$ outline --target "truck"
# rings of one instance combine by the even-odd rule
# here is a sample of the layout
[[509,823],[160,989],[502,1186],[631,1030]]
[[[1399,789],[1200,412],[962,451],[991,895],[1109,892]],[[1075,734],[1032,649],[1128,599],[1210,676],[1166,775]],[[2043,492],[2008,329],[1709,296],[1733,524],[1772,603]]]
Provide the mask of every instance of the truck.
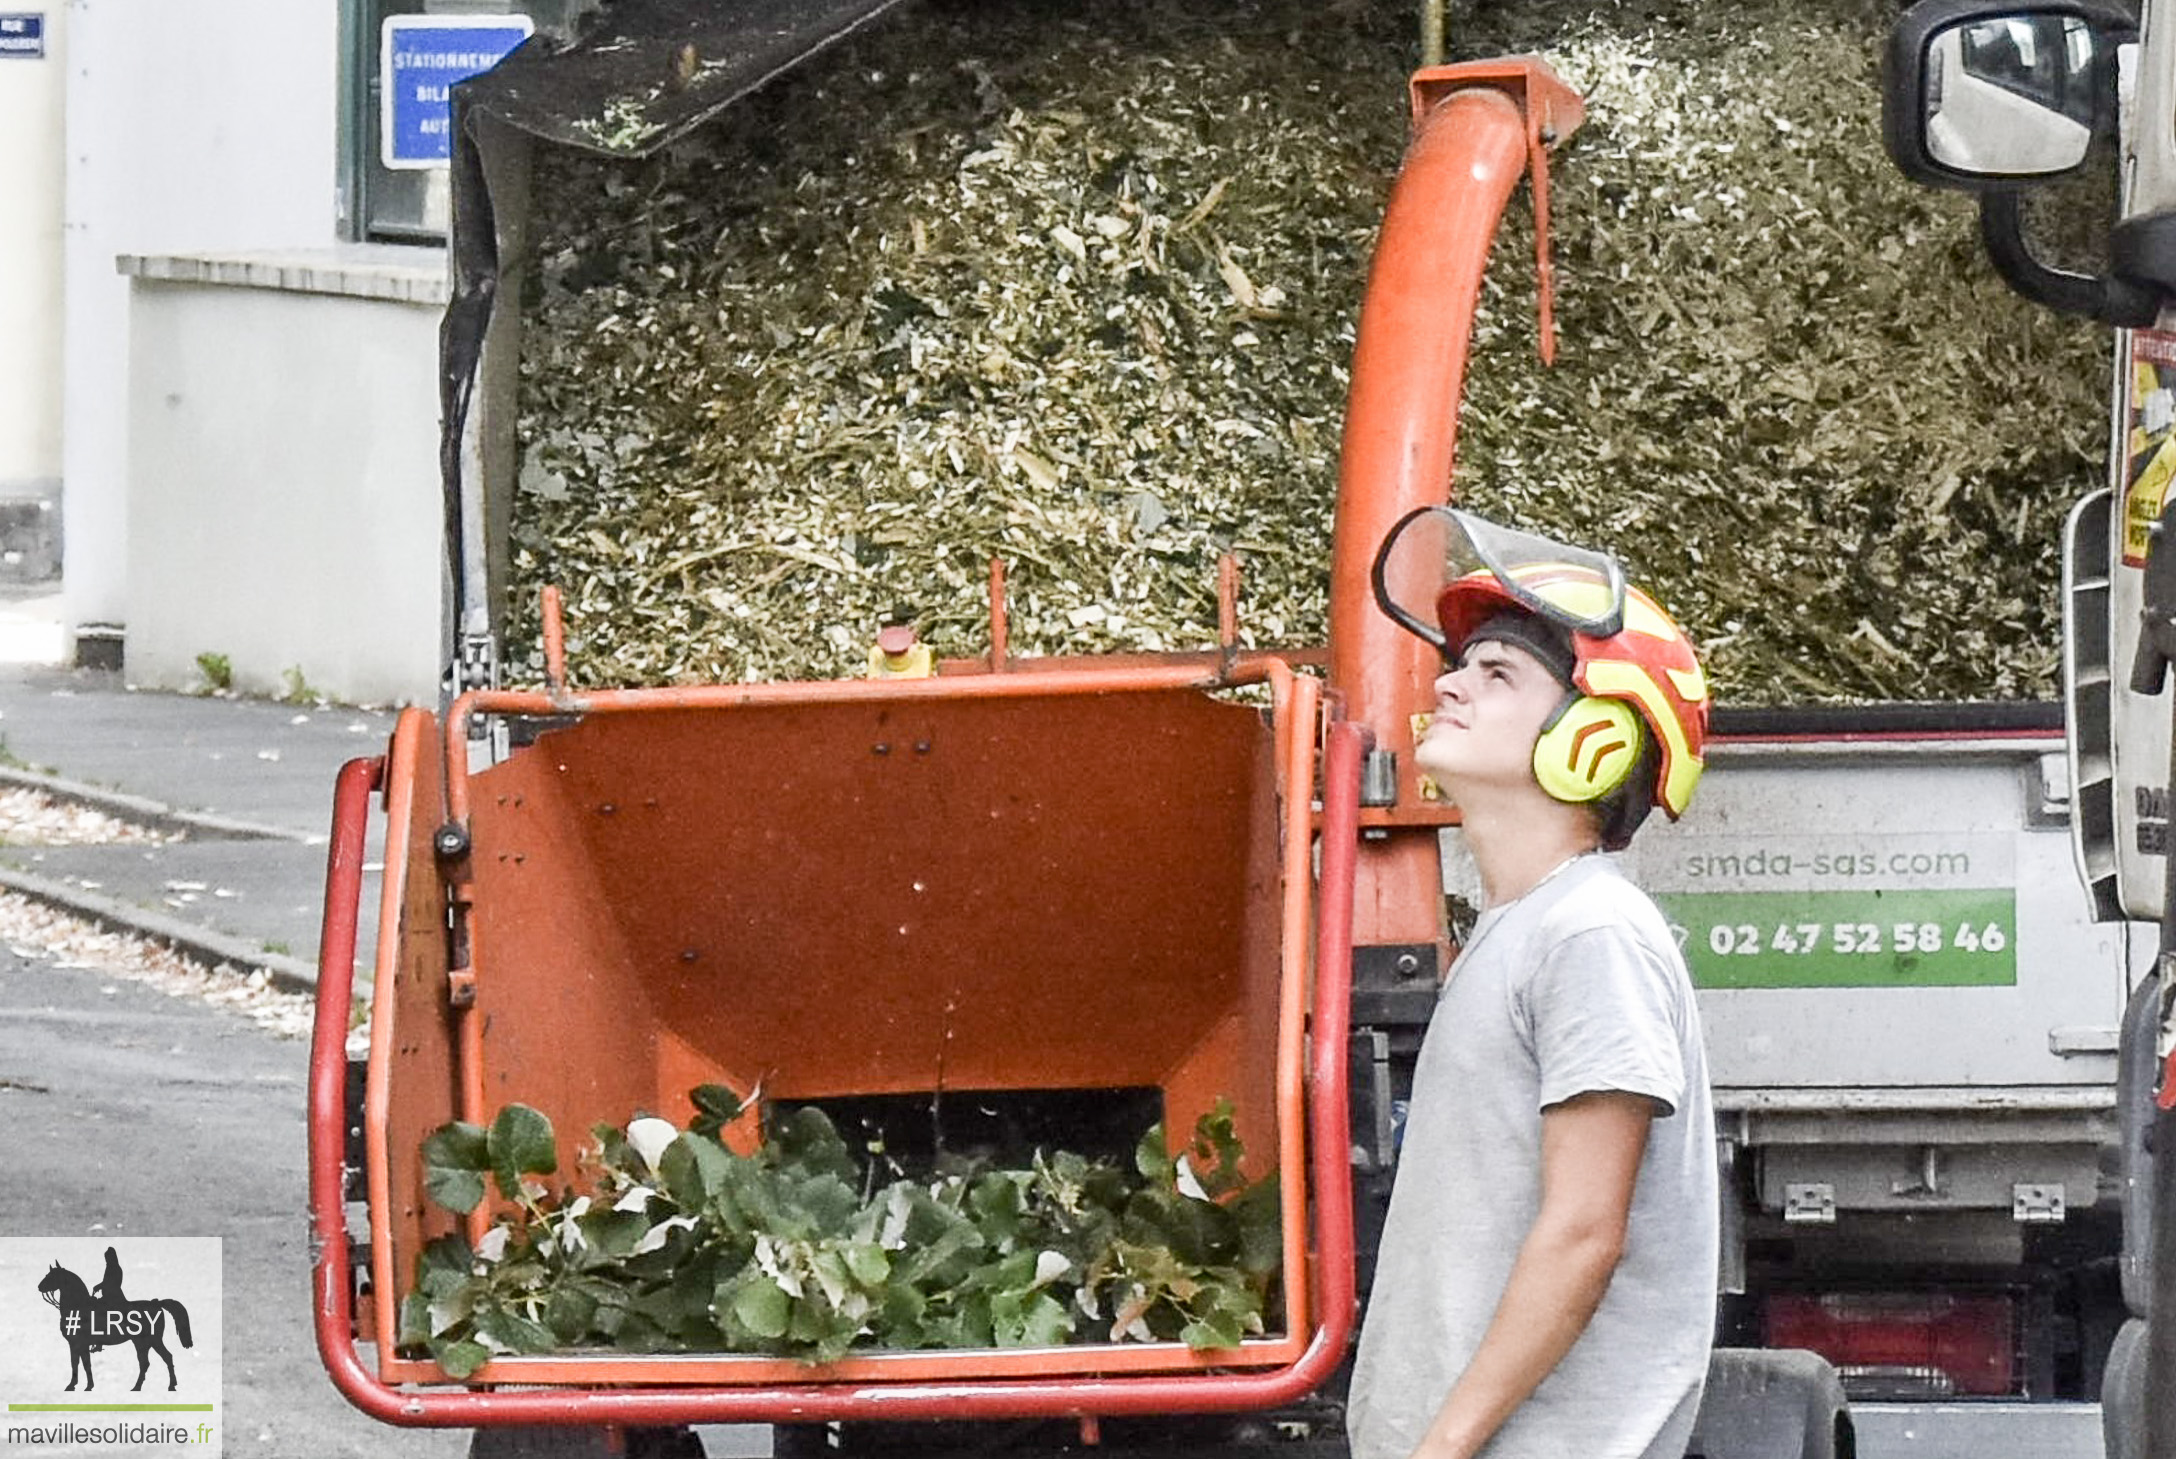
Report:
[[[2106,1453],[2115,1456],[2176,1453],[2170,1399],[2176,1388],[2176,1265],[2164,1250],[2176,1188],[2153,1151],[2172,1137],[2170,958],[2176,947],[2168,852],[2170,577],[2176,567],[2165,448],[2169,425],[2167,312],[2176,278],[2169,232],[2176,163],[2166,122],[2176,75],[2176,28],[2156,4],[1979,6],[1923,0],[1901,18],[1891,39],[1884,91],[1884,136],[1894,161],[1912,180],[1976,194],[1986,249],[2007,284],[2034,303],[2115,326],[2108,487],[2076,504],[2065,540],[2065,691],[2077,866],[2099,920],[2156,929],[2149,974],[2139,980],[2119,1038],[2117,1181],[2122,1218],[2119,1271],[2125,1318],[2105,1366],[2102,1394]],[[2080,176],[2115,181],[2115,208],[2092,239],[2084,265],[2055,259],[2045,235],[2034,233],[2028,201]]]
[[2122,1244],[2121,1200],[2104,1167],[2118,1140],[2115,1067],[2122,1008],[2145,942],[2127,921],[2098,922],[2071,865],[2072,799],[2061,719],[2051,705],[1718,713],[1719,735],[1696,807],[1677,825],[1649,828],[1626,855],[1635,875],[1671,917],[1700,990],[1726,1173],[1724,1340],[1817,1351],[1838,1368],[1862,1453],[2099,1453],[2101,1373],[2123,1315],[2115,1268]]
[[[1388,205],[1353,356],[1324,652],[1243,650],[1229,571],[1211,646],[1195,653],[1026,660],[1009,652],[1003,565],[992,564],[986,652],[931,665],[894,629],[874,647],[869,680],[591,690],[568,680],[557,600],[546,595],[542,689],[504,689],[504,625],[526,177],[541,146],[654,150],[888,7],[878,0],[806,8],[781,28],[750,7],[623,4],[579,40],[522,53],[457,92],[449,306],[442,344],[448,684],[439,712],[407,711],[385,756],[350,765],[337,791],[311,1090],[311,1191],[319,1352],[344,1394],[388,1423],[476,1427],[476,1455],[700,1452],[693,1425],[770,1423],[779,1454],[987,1449],[1342,1453],[1341,1370],[1364,1299],[1414,1056],[1456,946],[1457,822],[1411,763],[1433,663],[1369,599],[1368,564],[1393,522],[1447,496],[1474,302],[1500,215],[1523,179],[1535,197],[1543,350],[1550,348],[1547,171],[1582,119],[1581,99],[1532,58],[1422,69],[1411,81],[1412,140]],[[2074,517],[2070,703],[1718,711],[1708,784],[1682,824],[1650,827],[1631,860],[1681,933],[1712,1043],[1725,1203],[1719,1351],[1696,1444],[1705,1454],[2092,1453],[2127,1424],[2145,1365],[2143,1116],[2118,1091],[2137,1082],[2153,999],[2128,999],[2160,904],[2121,849],[2166,822],[2166,771],[2132,797],[2114,773],[2118,715],[2168,726],[2112,682],[2127,587],[2106,571],[2135,503],[2108,497]],[[819,1368],[739,1354],[498,1356],[458,1381],[401,1345],[397,1317],[421,1249],[456,1224],[430,1207],[414,1152],[433,1127],[519,1099],[567,1130],[675,1104],[704,1079],[820,1104],[916,1109],[963,1089],[1013,1128],[1052,1121],[1082,1142],[1145,1110],[1176,1124],[1230,1095],[1251,1150],[1283,1180],[1287,1328],[1218,1355],[1175,1347],[869,1354]],[[2073,0],[2008,13],[1938,0],[1900,25],[1891,97],[1922,97],[1932,66],[1967,103],[1917,113],[1942,181],[2004,176],[2001,138],[2045,111],[2026,172],[2101,131],[2124,21]],[[386,808],[368,1048],[350,1061],[345,1037],[373,790]],[[2005,80],[1979,30],[2010,14],[2083,55],[2048,102]]]

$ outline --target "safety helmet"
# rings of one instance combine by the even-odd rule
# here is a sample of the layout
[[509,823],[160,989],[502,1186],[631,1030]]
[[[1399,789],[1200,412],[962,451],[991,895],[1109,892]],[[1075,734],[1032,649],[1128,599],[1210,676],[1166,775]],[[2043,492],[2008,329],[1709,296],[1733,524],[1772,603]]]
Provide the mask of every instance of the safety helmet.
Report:
[[[1570,642],[1569,691],[1535,743],[1534,773],[1545,791],[1560,801],[1606,803],[1649,758],[1654,765],[1651,802],[1674,820],[1685,812],[1701,772],[1710,703],[1706,683],[1691,640],[1648,595],[1628,585],[1616,559],[1444,507],[1426,507],[1409,514],[1393,527],[1376,556],[1372,575],[1376,601],[1391,618],[1455,662],[1482,625],[1505,615],[1529,614],[1560,631]],[[1626,817],[1604,839],[1621,847],[1650,806],[1643,798]]]

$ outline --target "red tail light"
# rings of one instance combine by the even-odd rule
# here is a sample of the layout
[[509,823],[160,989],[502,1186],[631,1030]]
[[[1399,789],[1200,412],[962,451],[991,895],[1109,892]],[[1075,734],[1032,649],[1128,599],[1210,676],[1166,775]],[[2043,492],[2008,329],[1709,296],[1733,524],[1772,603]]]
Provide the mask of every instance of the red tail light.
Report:
[[2008,1396],[2019,1391],[2014,1305],[2009,1296],[1906,1292],[1825,1294],[1783,1293],[1769,1295],[1765,1305],[1767,1347],[1813,1350],[1838,1368],[1854,1396]]

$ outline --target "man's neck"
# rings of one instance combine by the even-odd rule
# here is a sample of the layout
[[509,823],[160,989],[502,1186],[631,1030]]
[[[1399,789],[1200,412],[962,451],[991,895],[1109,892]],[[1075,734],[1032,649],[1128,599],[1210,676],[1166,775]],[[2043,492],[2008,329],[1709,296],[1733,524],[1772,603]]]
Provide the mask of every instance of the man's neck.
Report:
[[1485,903],[1490,908],[1520,899],[1571,858],[1599,849],[1599,838],[1585,810],[1549,800],[1538,807],[1531,802],[1513,806],[1464,808],[1464,835],[1480,875]]

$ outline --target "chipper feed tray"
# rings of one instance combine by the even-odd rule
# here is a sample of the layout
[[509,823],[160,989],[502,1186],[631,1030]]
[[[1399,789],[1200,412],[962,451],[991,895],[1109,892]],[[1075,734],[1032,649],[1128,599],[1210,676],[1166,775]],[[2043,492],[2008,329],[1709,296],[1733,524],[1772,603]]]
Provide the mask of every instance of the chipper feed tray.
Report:
[[[1233,676],[1186,665],[1069,668],[928,678],[557,695],[482,693],[458,701],[445,724],[414,710],[399,721],[382,774],[387,841],[362,1127],[369,1210],[367,1302],[327,1356],[352,1398],[394,1408],[399,1386],[445,1384],[435,1363],[395,1354],[395,1316],[424,1244],[460,1222],[425,1199],[419,1144],[437,1126],[522,1102],[551,1118],[566,1173],[588,1128],[648,1112],[686,1124],[691,1087],[714,1082],[776,1102],[850,1109],[1014,1111],[1045,1134],[1070,1111],[1129,1111],[1178,1132],[1228,1098],[1254,1179],[1276,1172],[1282,1193],[1283,1323],[1237,1348],[1202,1353],[1172,1342],[860,1353],[826,1366],[761,1354],[576,1352],[492,1359],[468,1384],[706,1387],[709,1417],[807,1416],[810,1388],[868,1393],[890,1384],[999,1383],[1021,1413],[1039,1381],[1161,1375],[1204,1384],[1196,1407],[1236,1406],[1216,1384],[1289,1374],[1327,1338],[1316,1258],[1349,1272],[1349,1217],[1332,1222],[1343,1256],[1314,1252],[1325,1195],[1310,1176],[1307,1123],[1328,1059],[1306,1067],[1311,997],[1335,994],[1334,1031],[1315,1009],[1317,1056],[1330,1044],[1342,1116],[1342,992],[1312,988],[1316,899],[1313,787],[1320,721],[1315,682],[1266,660]],[[534,739],[489,768],[470,770],[470,721],[492,714],[530,722]],[[1271,710],[1205,692],[1248,677],[1269,682]],[[762,1138],[753,1110],[722,1133],[743,1150]],[[338,928],[328,923],[326,982],[339,981]],[[343,794],[335,841],[362,819]],[[355,1335],[377,1344],[374,1374],[355,1356]],[[1351,874],[1325,839],[1325,878]],[[341,906],[341,845],[327,905]],[[1334,1302],[1340,1349],[1350,1286]],[[320,1274],[321,1307],[343,1301]]]

